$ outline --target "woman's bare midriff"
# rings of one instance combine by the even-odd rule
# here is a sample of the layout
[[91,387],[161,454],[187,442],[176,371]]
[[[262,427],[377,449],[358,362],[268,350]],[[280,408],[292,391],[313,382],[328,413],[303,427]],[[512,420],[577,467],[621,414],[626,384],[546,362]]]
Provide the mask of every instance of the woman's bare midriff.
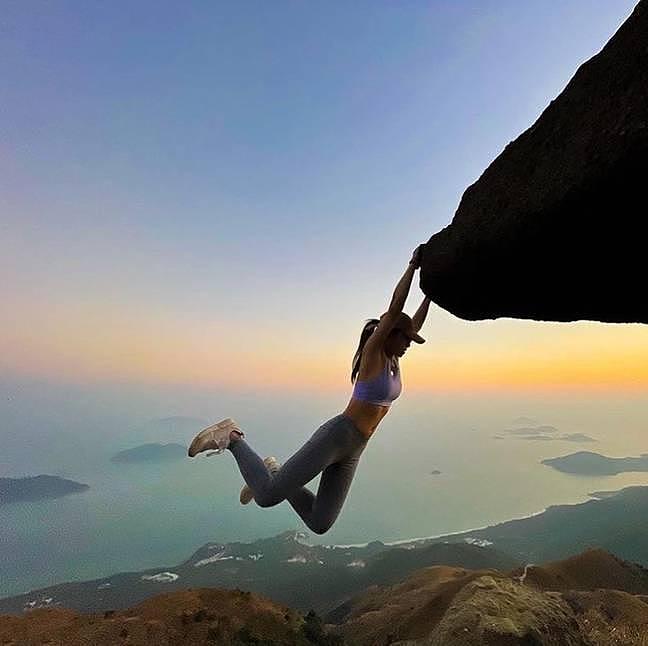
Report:
[[387,413],[390,407],[369,403],[352,397],[343,413],[345,415],[352,419],[357,427],[368,440],[382,419]]
[[[350,401],[342,414],[346,415],[351,418],[357,427],[368,440],[377,427],[380,422],[389,410],[390,406],[384,406],[371,403],[351,397]],[[378,375],[385,367],[385,362],[390,360],[390,359],[381,349],[378,354],[363,356],[357,378],[364,380],[371,379]]]

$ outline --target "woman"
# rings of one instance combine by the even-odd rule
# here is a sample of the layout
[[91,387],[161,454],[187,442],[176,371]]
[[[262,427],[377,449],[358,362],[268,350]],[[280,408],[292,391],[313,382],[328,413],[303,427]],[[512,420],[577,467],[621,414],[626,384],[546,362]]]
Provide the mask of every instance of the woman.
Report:
[[[245,435],[234,420],[228,418],[200,432],[193,440],[188,451],[190,458],[207,449],[221,453],[227,448],[233,454],[246,484],[241,493],[241,501],[244,505],[254,497],[260,507],[270,507],[287,500],[310,529],[319,535],[328,531],[339,515],[363,450],[392,403],[402,393],[398,358],[403,355],[413,341],[420,344],[426,341],[417,334],[425,319],[430,301],[426,296],[413,319],[402,311],[409,292],[414,273],[420,266],[423,245],[419,245],[414,252],[407,269],[396,287],[389,309],[378,319],[369,319],[362,332],[359,345],[353,360],[351,382],[357,377],[352,396],[345,410],[320,426],[305,444],[281,466],[271,457],[264,461],[244,440]],[[304,485],[322,472],[316,496]]]

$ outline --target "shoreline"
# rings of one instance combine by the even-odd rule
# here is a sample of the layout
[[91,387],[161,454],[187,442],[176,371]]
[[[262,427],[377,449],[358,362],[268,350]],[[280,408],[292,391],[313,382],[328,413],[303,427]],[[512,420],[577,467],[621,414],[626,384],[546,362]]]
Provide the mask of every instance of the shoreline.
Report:
[[[473,528],[451,532],[446,532],[435,535],[425,537],[400,539],[393,541],[379,541],[384,545],[390,545],[388,546],[424,541],[437,538],[457,535],[489,528],[499,524],[513,520],[522,520],[536,516],[545,512],[547,508],[522,517],[514,518],[481,527]],[[375,539],[362,543],[349,544],[317,543],[307,542],[304,538],[311,535],[306,530],[298,529],[286,530],[294,532],[294,537],[296,541],[310,547],[317,546],[327,548],[339,548],[343,549],[357,547],[359,548],[366,547],[371,543],[380,540]],[[0,600],[32,593],[52,586],[39,586],[22,592],[5,594],[0,594]],[[119,572],[93,578],[77,580],[66,580],[53,584],[54,586],[74,582],[84,582],[92,580],[98,580],[119,574]]]
[[[306,530],[300,529],[284,530],[294,533],[294,540],[310,547],[339,548],[343,549],[352,548],[365,548],[371,543],[378,542],[386,546],[394,546],[413,543],[423,543],[430,540],[468,534],[488,529],[509,522],[529,519],[544,513],[551,507],[566,505],[581,505],[602,498],[593,498],[591,492],[583,494],[583,500],[576,502],[551,504],[538,511],[522,516],[510,518],[500,521],[493,522],[487,525],[449,532],[443,532],[432,535],[420,537],[411,537],[387,541],[383,541],[375,538],[361,543],[346,544],[310,542],[311,533]],[[65,583],[82,582],[109,577],[122,573],[119,571],[108,574],[92,576],[87,579],[66,579],[51,585],[61,585]],[[31,593],[50,586],[42,586],[38,586],[19,592],[0,593],[0,599],[4,599]],[[618,490],[606,491],[602,493],[617,493],[628,487],[644,487],[648,485],[629,485]],[[252,540],[261,540],[263,537]]]
[[[463,534],[470,532],[480,531],[504,523],[519,520],[524,520],[541,514],[547,511],[548,507],[545,507],[544,509],[524,516],[512,518],[484,526],[451,532],[446,532],[435,535],[423,537],[400,539],[393,541],[379,541],[385,545],[396,545],[414,542],[419,542],[449,536],[453,536]],[[316,544],[328,547],[350,548],[351,547],[367,547],[370,543],[376,541],[369,541],[364,543],[348,544]],[[572,503],[575,504],[583,504],[581,503]]]
[[[602,500],[611,496],[619,493],[625,489],[631,487],[636,486],[640,487],[648,485],[628,485],[615,490],[592,492],[584,494],[584,500],[573,503],[560,503],[552,504],[539,511],[523,516],[511,518],[480,527],[473,528],[423,537],[415,538],[400,539],[393,541],[379,541],[386,545],[395,545],[413,542],[419,542],[427,540],[479,531],[493,527],[504,523],[532,518],[546,512],[551,507],[566,505],[580,505],[595,500]],[[366,547],[374,540],[365,543],[347,544],[328,544],[325,546],[332,547],[348,548],[351,547]],[[600,496],[595,494],[602,494]]]

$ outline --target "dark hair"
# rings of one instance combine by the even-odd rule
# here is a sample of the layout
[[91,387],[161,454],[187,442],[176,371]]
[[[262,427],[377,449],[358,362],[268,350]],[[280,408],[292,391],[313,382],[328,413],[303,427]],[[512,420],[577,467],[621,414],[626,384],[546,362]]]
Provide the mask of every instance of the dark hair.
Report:
[[359,344],[353,359],[352,364],[351,381],[353,384],[359,370],[362,353],[365,344],[367,340],[371,335],[381,320],[373,318],[366,320],[361,334]]

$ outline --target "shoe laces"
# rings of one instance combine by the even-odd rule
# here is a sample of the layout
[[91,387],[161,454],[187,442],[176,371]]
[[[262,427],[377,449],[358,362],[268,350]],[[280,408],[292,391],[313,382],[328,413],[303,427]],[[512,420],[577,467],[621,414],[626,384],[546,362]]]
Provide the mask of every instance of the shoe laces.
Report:
[[[216,444],[216,448],[206,453],[206,457],[210,457],[224,453],[225,449],[228,448],[232,440],[230,438],[230,434],[234,429],[228,429],[228,433],[218,439],[214,438],[214,443]],[[241,439],[245,437],[244,433],[236,428],[236,432],[240,433],[240,437],[236,439]]]

